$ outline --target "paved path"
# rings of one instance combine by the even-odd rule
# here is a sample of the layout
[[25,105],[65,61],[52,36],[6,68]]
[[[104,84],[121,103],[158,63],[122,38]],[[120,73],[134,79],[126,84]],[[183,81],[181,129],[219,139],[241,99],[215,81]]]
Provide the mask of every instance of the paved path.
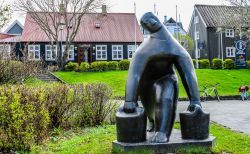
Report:
[[[202,104],[204,111],[210,112],[210,119],[213,121],[228,127],[236,131],[242,132],[246,134],[250,135],[250,101],[231,100],[229,101],[219,101],[221,102],[216,101],[212,101],[202,102]],[[186,110],[189,103],[187,102],[180,102],[179,101],[177,110],[180,112]],[[177,120],[179,119],[177,115]]]

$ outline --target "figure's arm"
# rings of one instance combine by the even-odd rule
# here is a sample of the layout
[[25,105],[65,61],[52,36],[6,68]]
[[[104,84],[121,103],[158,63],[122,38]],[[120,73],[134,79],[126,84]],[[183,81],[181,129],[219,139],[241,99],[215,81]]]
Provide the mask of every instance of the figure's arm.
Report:
[[127,81],[126,84],[125,98],[124,111],[130,113],[130,112],[134,112],[135,108],[137,105],[138,95],[139,83],[145,67],[147,59],[145,55],[145,54],[136,53],[130,64]]
[[183,51],[178,57],[177,55],[176,63],[176,67],[180,75],[183,84],[190,101],[191,108],[189,108],[189,110],[193,110],[192,108],[196,106],[197,105],[201,106],[200,101],[200,96],[198,88],[198,84],[196,75],[195,70],[193,65],[192,60],[189,54],[185,51]]

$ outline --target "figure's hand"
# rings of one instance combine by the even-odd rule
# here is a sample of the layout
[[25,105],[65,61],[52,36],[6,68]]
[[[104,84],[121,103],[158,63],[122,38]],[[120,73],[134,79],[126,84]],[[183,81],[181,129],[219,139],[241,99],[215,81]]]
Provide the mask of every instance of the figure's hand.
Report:
[[136,102],[125,102],[124,104],[123,111],[127,113],[131,113],[135,112],[137,104]]
[[200,104],[193,104],[191,103],[188,107],[188,109],[187,110],[191,112],[193,112],[198,109],[201,109],[202,108]]

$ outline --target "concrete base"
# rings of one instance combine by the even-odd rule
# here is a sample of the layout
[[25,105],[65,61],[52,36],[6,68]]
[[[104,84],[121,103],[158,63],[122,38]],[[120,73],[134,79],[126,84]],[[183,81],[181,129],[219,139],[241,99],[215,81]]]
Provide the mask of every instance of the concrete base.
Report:
[[150,142],[152,137],[154,133],[153,132],[149,133],[147,133],[147,141],[139,143],[122,143],[117,141],[113,141],[113,148],[118,148],[122,151],[124,152],[134,150],[146,149],[151,150],[158,154],[158,153],[162,154],[174,152],[178,149],[188,147],[200,146],[205,147],[212,147],[215,143],[215,137],[210,136],[208,139],[202,140],[184,140],[181,138],[181,134],[180,130],[173,130],[172,134],[168,143],[152,143]]

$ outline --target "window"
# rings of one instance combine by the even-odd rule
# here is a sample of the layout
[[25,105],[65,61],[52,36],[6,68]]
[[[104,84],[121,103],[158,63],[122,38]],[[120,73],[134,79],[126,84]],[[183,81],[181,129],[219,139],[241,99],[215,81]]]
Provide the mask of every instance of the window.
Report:
[[229,57],[235,57],[235,47],[226,47],[226,56]]
[[137,44],[135,48],[135,45],[128,45],[128,59],[132,59],[133,56],[137,47],[139,46]]
[[198,16],[195,16],[194,20],[195,24],[199,23],[199,19]]
[[225,36],[228,37],[234,37],[234,29],[225,29]]
[[112,60],[122,60],[123,58],[123,46],[121,45],[112,45]]
[[[70,45],[68,51],[68,60],[73,61],[74,61],[74,45]],[[66,49],[66,45],[62,45],[64,46],[62,48],[63,54]]]
[[28,45],[28,59],[31,60],[40,60],[40,45]]
[[11,45],[9,44],[1,44],[0,47],[0,54],[1,58],[6,58],[10,57]]
[[198,40],[200,35],[199,36],[199,32],[197,31],[195,36],[195,40]]
[[96,45],[96,60],[107,60],[107,45]]
[[52,61],[56,59],[57,53],[57,46],[55,45],[53,45],[53,49],[52,50],[52,45],[46,45],[45,48],[45,60],[50,61]]

